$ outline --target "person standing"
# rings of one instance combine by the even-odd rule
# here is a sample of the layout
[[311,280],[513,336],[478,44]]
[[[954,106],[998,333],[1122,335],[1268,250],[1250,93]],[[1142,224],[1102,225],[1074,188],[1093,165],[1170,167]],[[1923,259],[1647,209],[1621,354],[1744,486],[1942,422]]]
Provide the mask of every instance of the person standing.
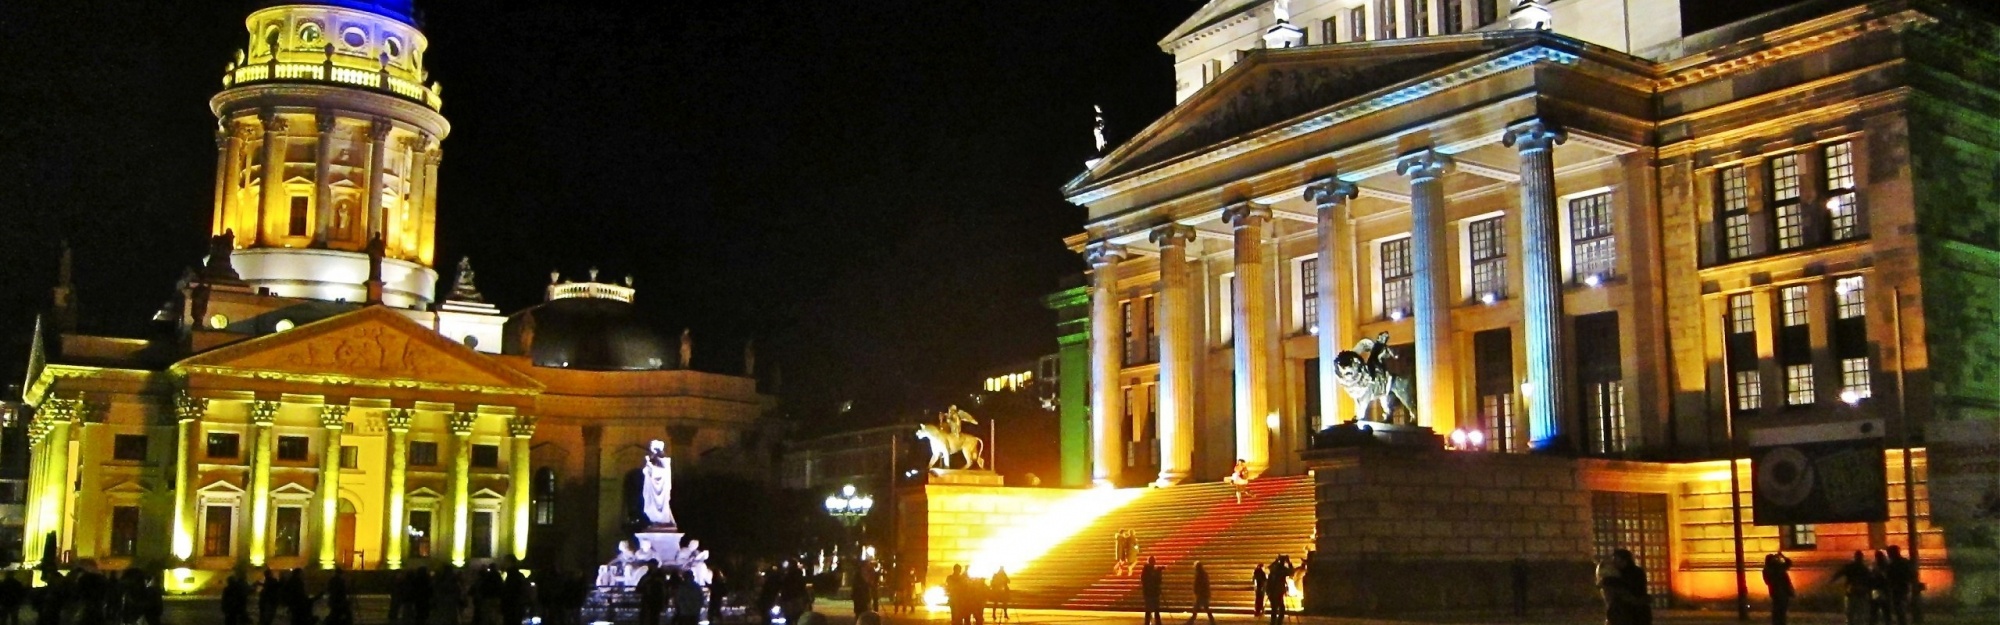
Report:
[[1010,598],[1011,580],[1004,567],[999,567],[989,582],[989,594],[991,609],[991,621],[1011,620]]
[[273,570],[266,569],[258,590],[258,604],[257,625],[271,625],[275,619],[283,589],[283,585]]
[[1285,602],[1291,570],[1287,556],[1281,555],[1273,561],[1267,570],[1264,588],[1265,600],[1269,603],[1270,625],[1281,625],[1284,621],[1287,609]]
[[[248,611],[251,588],[244,578],[242,572],[238,571],[232,574],[228,579],[222,593],[221,604],[224,625],[247,625],[249,621]],[[9,625],[17,625],[10,622]]]
[[659,625],[660,614],[666,607],[666,592],[663,568],[656,562],[651,562],[647,571],[638,581],[638,592],[640,599],[640,624],[645,625]]
[[967,578],[961,565],[953,565],[952,572],[946,579],[945,587],[947,595],[947,601],[952,625],[966,625],[967,621],[965,609],[969,603],[970,590]]
[[1873,585],[1872,576],[1862,551],[1857,550],[1853,554],[1853,559],[1836,572],[1829,580],[1844,580],[1846,585],[1845,599],[1846,625],[1862,625],[1867,619],[1869,612],[1869,596]]
[[1890,621],[1887,579],[1890,565],[1885,552],[1881,550],[1877,550],[1874,555],[1874,563],[1870,570],[1872,582],[1869,605],[1869,625],[1885,624]]
[[1890,545],[1887,549],[1888,567],[1884,580],[1887,587],[1890,613],[1894,618],[1897,625],[1907,625],[1910,611],[1910,597],[1919,585],[1916,567],[1912,561],[1902,557],[1900,546]]
[[1257,564],[1252,576],[1254,601],[1253,612],[1253,617],[1259,618],[1263,617],[1266,593],[1265,588],[1268,582],[1268,577],[1263,564]]
[[326,586],[325,595],[328,605],[329,612],[326,619],[327,625],[354,625],[354,617],[348,592],[342,569],[337,567],[332,570],[332,574]]
[[1199,615],[1206,614],[1210,625],[1215,625],[1215,619],[1211,605],[1211,595],[1210,580],[1203,564],[1198,561],[1194,564],[1193,603],[1188,621],[1188,625],[1193,625]]
[[1155,558],[1149,556],[1141,573],[1141,583],[1144,606],[1144,625],[1164,625],[1160,605],[1163,577],[1163,569],[1158,566]]
[[1796,593],[1789,573],[1792,563],[1791,559],[1781,553],[1770,553],[1765,559],[1762,571],[1762,578],[1767,587],[1772,606],[1771,617],[1771,625],[1787,625],[1789,606]]
[[726,574],[719,569],[712,572],[709,586],[706,610],[708,622],[712,625],[722,625],[724,603],[729,591]]
[[1652,616],[1650,596],[1645,569],[1637,564],[1635,556],[1630,550],[1621,548],[1614,551],[1614,558],[1618,564],[1619,581],[1623,591],[1622,595],[1627,603],[1625,610],[1628,615],[1628,622],[1634,625],[1652,625]]
[[868,572],[866,563],[861,563],[853,569],[850,592],[853,612],[857,618],[864,613],[872,612],[874,589],[872,575]]

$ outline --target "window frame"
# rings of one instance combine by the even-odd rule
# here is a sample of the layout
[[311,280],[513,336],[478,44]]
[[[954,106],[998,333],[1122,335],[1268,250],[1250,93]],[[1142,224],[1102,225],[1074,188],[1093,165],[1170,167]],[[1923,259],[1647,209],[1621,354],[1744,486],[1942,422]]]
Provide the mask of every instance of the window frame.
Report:
[[1787,407],[1807,407],[1816,403],[1816,388],[1813,365],[1809,363],[1786,364],[1783,371],[1785,380],[1785,402]]
[[[202,534],[201,557],[233,557],[238,523],[237,516],[237,506],[233,503],[205,502],[202,506]],[[223,513],[223,534],[220,538],[220,551],[216,547],[215,525],[218,511]]]
[[1756,253],[1756,245],[1751,227],[1749,172],[1745,165],[1737,164],[1720,168],[1717,172],[1717,216],[1722,225],[1722,261],[1733,261],[1753,257]]
[[[205,433],[204,440],[204,457],[208,459],[224,459],[233,460],[242,458],[241,440],[243,435],[239,432],[227,431],[214,431]],[[231,453],[225,454],[216,453],[218,444],[226,440],[225,448]]]
[[[406,465],[413,467],[432,467],[439,466],[440,454],[438,442],[425,440],[410,440],[406,452]],[[427,449],[427,454],[419,454],[419,449]],[[427,462],[420,462],[420,458],[427,458]]]
[[[303,557],[305,553],[306,535],[306,506],[301,503],[287,503],[272,506],[271,553],[272,557]],[[294,516],[293,522],[288,530],[285,517],[288,513]]]
[[[131,461],[142,462],[148,459],[149,436],[145,434],[116,433],[113,437],[112,446],[112,459],[118,461]],[[136,456],[132,454],[136,446]]]
[[1321,330],[1318,326],[1320,282],[1318,274],[1318,256],[1314,254],[1299,258],[1296,262],[1295,276],[1297,281],[1299,298],[1299,320],[1298,327],[1300,332],[1315,335]]
[[[309,461],[311,457],[311,440],[309,436],[295,435],[281,435],[276,437],[273,452],[273,458],[278,461],[297,462]],[[294,447],[295,453],[287,453],[287,446]]]
[[1413,245],[1411,237],[1404,235],[1378,241],[1376,248],[1377,277],[1379,292],[1379,314],[1383,319],[1400,320],[1411,316],[1413,303],[1413,276],[1414,270]]
[[1569,228],[1572,282],[1580,284],[1586,283],[1593,274],[1601,281],[1616,275],[1617,248],[1615,227],[1616,214],[1612,191],[1607,190],[1568,198],[1567,216]]
[[1798,152],[1789,152],[1773,156],[1765,161],[1765,170],[1769,184],[1766,199],[1773,213],[1775,221],[1776,249],[1781,252],[1801,249],[1809,245],[1806,220],[1803,204],[1803,178]]
[[1495,302],[1507,298],[1507,248],[1505,220],[1507,216],[1502,214],[1471,219],[1466,223],[1466,246],[1467,267],[1471,289],[1470,298],[1484,301],[1490,295]]
[[[501,446],[496,444],[486,444],[474,443],[469,446],[470,464],[471,468],[495,469],[501,467]],[[481,457],[482,455],[490,455],[490,460]]]
[[1368,7],[1365,3],[1349,8],[1348,23],[1349,37],[1348,41],[1353,42],[1368,41],[1367,29],[1368,21]]
[[143,533],[143,517],[140,506],[134,504],[113,504],[108,520],[107,553],[113,557],[135,557],[138,551],[137,546]]
[[1834,241],[1846,241],[1860,238],[1861,234],[1858,200],[1858,177],[1854,160],[1854,141],[1850,138],[1825,144],[1822,148],[1823,179],[1827,201],[1828,237]]

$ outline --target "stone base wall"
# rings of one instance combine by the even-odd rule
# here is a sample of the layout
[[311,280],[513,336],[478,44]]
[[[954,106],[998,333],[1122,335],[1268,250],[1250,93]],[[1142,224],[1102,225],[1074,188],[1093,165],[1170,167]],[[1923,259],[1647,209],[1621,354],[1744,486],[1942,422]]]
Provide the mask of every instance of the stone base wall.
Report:
[[1048,524],[1051,509],[1078,497],[1089,497],[1095,491],[1067,489],[988,486],[953,484],[928,484],[905,492],[901,519],[904,541],[900,551],[908,558],[922,558],[915,564],[925,571],[926,585],[940,585],[949,574],[952,565],[972,565],[992,538],[1003,534]]
[[1359,614],[1451,610],[1506,610],[1512,606],[1514,562],[1523,561],[1529,572],[1529,602],[1538,609],[1585,607],[1598,603],[1594,588],[1590,501],[1575,460],[1534,456],[1378,448],[1358,448],[1314,452],[1310,459],[1317,487],[1317,551],[1311,556],[1306,589],[1306,610],[1323,614]]

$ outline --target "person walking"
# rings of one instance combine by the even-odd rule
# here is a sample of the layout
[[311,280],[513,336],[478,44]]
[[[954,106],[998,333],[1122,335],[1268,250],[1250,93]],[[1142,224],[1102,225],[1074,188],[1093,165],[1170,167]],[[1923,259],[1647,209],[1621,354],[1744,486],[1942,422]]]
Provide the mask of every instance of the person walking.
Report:
[[1271,563],[1266,572],[1267,576],[1264,586],[1265,600],[1269,603],[1270,625],[1281,625],[1284,621],[1287,611],[1286,598],[1289,588],[1289,580],[1292,570],[1288,555],[1281,555]]
[[1246,497],[1254,497],[1247,491],[1247,485],[1250,481],[1246,462],[1242,459],[1237,459],[1229,475],[1225,477],[1224,481],[1232,486],[1236,504],[1241,504]]
[[706,610],[708,622],[712,625],[722,625],[724,603],[729,592],[727,575],[720,569],[712,571],[708,592]]
[[1257,564],[1254,570],[1252,577],[1254,602],[1253,607],[1253,618],[1261,618],[1264,613],[1264,605],[1266,596],[1265,587],[1268,582],[1268,577],[1263,564]]
[[1193,596],[1193,605],[1190,610],[1188,625],[1194,625],[1197,617],[1203,614],[1207,615],[1209,625],[1215,625],[1215,619],[1211,605],[1211,595],[1210,580],[1202,562],[1196,561],[1194,565]]
[[1789,574],[1792,563],[1791,559],[1781,553],[1771,553],[1766,556],[1762,570],[1762,579],[1766,585],[1771,602],[1771,625],[1787,625],[1789,606],[1796,592]]
[[1142,571],[1140,579],[1144,604],[1144,625],[1164,625],[1160,607],[1163,578],[1163,569],[1157,565],[1156,558],[1149,557],[1146,562]]
[[1889,604],[1887,582],[1889,564],[1885,551],[1877,550],[1874,554],[1874,560],[1870,570],[1872,584],[1869,596],[1869,625],[1881,625],[1889,622]]
[[1920,586],[1916,568],[1913,562],[1903,557],[1899,545],[1890,545],[1887,549],[1888,568],[1884,580],[1888,593],[1890,615],[1894,617],[1896,625],[1908,625],[1910,610],[1910,598],[1916,588]]
[[989,582],[989,599],[992,613],[989,618],[996,621],[1011,620],[1011,608],[1010,604],[1011,580],[1003,566],[998,568]]
[[1867,621],[1869,610],[1869,596],[1873,586],[1872,573],[1869,569],[1863,552],[1858,550],[1853,553],[1853,559],[1836,572],[1828,581],[1845,580],[1845,603],[1846,625],[1861,625]]

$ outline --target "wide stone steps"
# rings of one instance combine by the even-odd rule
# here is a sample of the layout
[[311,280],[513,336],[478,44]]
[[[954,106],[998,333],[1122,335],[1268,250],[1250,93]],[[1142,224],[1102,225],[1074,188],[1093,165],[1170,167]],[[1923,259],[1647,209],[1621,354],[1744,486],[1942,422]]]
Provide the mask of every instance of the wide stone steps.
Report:
[[1255,565],[1268,563],[1278,554],[1290,554],[1294,563],[1302,563],[1315,525],[1312,481],[1305,477],[1257,479],[1248,486],[1251,496],[1237,504],[1232,487],[1223,483],[1189,484],[1149,491],[1125,506],[1101,518],[1018,573],[1010,572],[1015,602],[1021,606],[1075,609],[1137,610],[1143,608],[1137,570],[1128,575],[1114,574],[1113,534],[1120,529],[1132,529],[1138,538],[1140,565],[1150,556],[1163,566],[1163,606],[1184,611],[1192,602],[1193,565],[1201,561],[1210,576],[1213,606],[1218,610],[1250,610],[1253,600],[1251,573]]

